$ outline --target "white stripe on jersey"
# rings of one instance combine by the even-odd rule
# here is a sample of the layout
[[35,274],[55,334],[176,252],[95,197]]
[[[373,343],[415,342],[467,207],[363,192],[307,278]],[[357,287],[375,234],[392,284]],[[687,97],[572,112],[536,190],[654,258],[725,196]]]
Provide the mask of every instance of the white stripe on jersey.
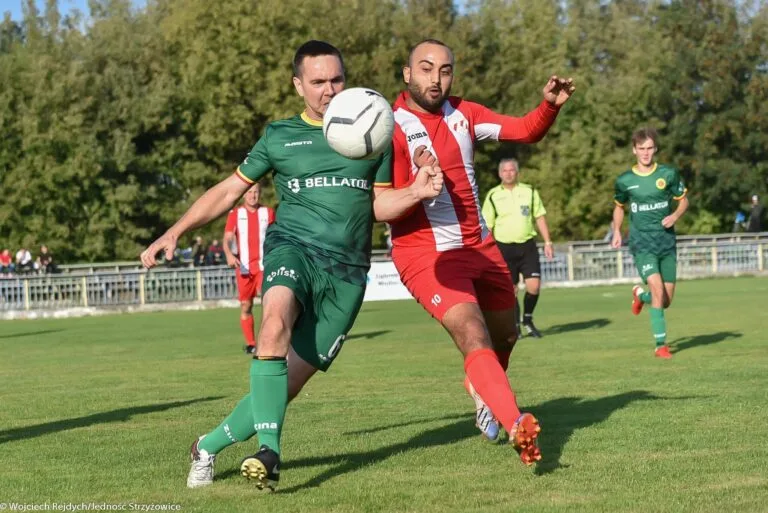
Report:
[[[452,200],[446,187],[444,186],[437,198],[421,201],[425,212],[432,229],[437,251],[443,251],[463,247],[463,242],[461,227]],[[403,109],[397,109],[394,113],[395,120],[405,135],[408,147],[413,175],[418,170],[413,161],[413,156],[417,147],[424,146],[436,157],[431,140],[426,129],[417,116]]]
[[245,207],[239,207],[237,210],[237,216],[238,244],[240,263],[240,268],[241,274],[246,275],[250,273],[249,265],[250,261],[248,221],[248,213]]
[[[461,111],[455,109],[447,100],[443,107],[445,122],[456,140],[459,146],[467,178],[470,184],[481,230],[481,240],[484,240],[490,233],[486,223],[482,214],[481,204],[479,198],[479,192],[474,169],[474,142],[469,131],[469,122]],[[476,131],[478,126],[484,125],[476,125]],[[500,125],[496,125],[500,129]]]
[[266,207],[260,207],[258,210],[259,234],[259,268],[262,272],[264,268],[263,262],[264,252],[263,247],[266,233],[269,223],[269,209]]
[[477,140],[480,141],[487,140],[498,141],[500,132],[502,128],[500,124],[488,123],[480,123],[475,125],[475,135]]

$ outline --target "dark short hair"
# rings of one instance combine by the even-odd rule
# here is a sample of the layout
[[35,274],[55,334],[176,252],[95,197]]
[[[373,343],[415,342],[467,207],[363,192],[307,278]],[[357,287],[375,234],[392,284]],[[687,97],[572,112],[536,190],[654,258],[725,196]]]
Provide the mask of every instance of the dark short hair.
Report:
[[658,142],[659,138],[657,131],[653,128],[648,127],[644,127],[637,130],[632,134],[632,143],[633,147],[634,147],[649,139],[653,141],[654,146],[658,146]]
[[293,61],[293,75],[296,77],[300,77],[303,60],[307,57],[313,57],[327,55],[331,55],[335,56],[340,60],[342,67],[342,71],[345,71],[343,58],[340,51],[334,46],[324,41],[316,40],[310,40],[300,46],[296,52]]
[[453,51],[451,47],[439,40],[433,38],[429,38],[420,41],[411,47],[409,53],[407,62],[409,67],[411,66],[411,62],[413,54],[418,47],[424,44],[431,44],[446,47],[451,53],[453,56]]

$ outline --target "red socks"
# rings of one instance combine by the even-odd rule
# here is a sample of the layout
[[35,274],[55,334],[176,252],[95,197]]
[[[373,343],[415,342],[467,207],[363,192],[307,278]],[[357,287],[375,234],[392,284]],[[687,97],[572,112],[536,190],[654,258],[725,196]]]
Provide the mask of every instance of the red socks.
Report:
[[480,349],[469,353],[465,358],[464,367],[467,378],[474,388],[502,425],[509,432],[513,429],[514,425],[520,414],[514,393],[511,388],[504,369],[508,363],[509,352],[503,360],[503,364],[498,360],[504,355],[497,355],[492,349]]
[[[510,350],[500,351],[494,351],[502,368],[505,372],[508,368],[509,361],[511,353],[511,348]],[[468,394],[472,395],[470,386],[471,386],[469,378],[465,374],[464,386]]]
[[251,346],[255,346],[254,325],[254,316],[249,316],[244,319],[241,317],[240,322],[242,331],[244,336],[246,340],[247,345]]

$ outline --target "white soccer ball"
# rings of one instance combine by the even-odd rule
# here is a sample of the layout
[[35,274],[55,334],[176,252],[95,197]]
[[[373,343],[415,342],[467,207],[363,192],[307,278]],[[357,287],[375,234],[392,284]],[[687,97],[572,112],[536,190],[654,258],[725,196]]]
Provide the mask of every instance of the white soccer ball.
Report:
[[330,147],[340,154],[351,159],[369,159],[377,157],[391,145],[394,123],[393,113],[389,104],[381,94],[369,88],[351,88],[343,91],[332,99],[323,118],[323,133]]

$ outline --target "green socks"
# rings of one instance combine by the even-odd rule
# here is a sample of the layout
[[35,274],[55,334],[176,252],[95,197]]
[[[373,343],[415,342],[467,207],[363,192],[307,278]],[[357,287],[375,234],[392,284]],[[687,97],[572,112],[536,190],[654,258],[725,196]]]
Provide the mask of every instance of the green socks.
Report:
[[204,450],[211,454],[217,454],[223,449],[235,443],[244,441],[250,439],[257,431],[254,429],[250,395],[250,393],[241,399],[232,412],[220,425],[199,442],[198,448]]
[[651,295],[650,291],[645,291],[638,295],[638,296],[641,301],[645,304],[650,304],[651,302]]
[[664,316],[664,310],[661,308],[657,308],[651,307],[650,310],[651,326],[657,348],[666,344],[666,322]]
[[288,402],[288,379],[287,362],[285,358],[261,360],[254,358],[250,369],[250,384],[251,390],[250,397],[253,416],[253,426],[258,433],[259,445],[265,445],[280,455],[280,438]]

